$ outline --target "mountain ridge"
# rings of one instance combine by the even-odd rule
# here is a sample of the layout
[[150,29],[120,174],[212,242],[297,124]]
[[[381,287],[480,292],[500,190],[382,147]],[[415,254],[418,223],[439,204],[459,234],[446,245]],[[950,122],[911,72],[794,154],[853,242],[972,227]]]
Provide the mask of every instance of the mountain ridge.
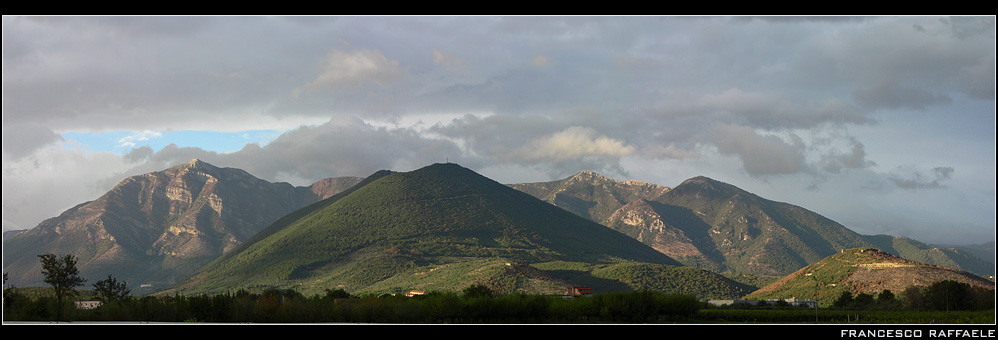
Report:
[[542,200],[555,205],[584,217],[601,223],[615,211],[625,204],[638,198],[650,198],[658,196],[672,189],[671,188],[637,180],[625,181],[617,181],[588,170],[584,170],[574,175],[562,180],[547,182],[508,184],[512,188],[525,192]]
[[80,272],[87,277],[100,277],[110,274],[137,287],[139,283],[168,282],[183,276],[236,246],[268,224],[300,206],[329,196],[352,179],[331,180],[308,187],[295,187],[287,183],[272,183],[257,178],[241,169],[217,167],[198,159],[159,171],[128,177],[96,200],[81,203],[34,227],[4,239],[4,271],[9,273],[12,285],[42,285],[37,255],[48,253],[71,254],[78,258]]
[[[182,278],[214,260],[223,259],[250,242],[279,232],[295,221],[319,211],[377,179],[391,175],[410,175],[383,170],[366,177],[342,177],[322,179],[306,187],[295,187],[287,183],[271,183],[258,179],[241,169],[216,167],[198,159],[156,172],[129,177],[99,199],[78,204],[26,231],[4,234],[4,265],[14,284],[22,286],[40,283],[37,257],[25,251],[75,254],[86,277],[101,277],[110,273],[135,285],[148,282],[165,283]],[[673,188],[640,181],[617,181],[591,171],[582,171],[560,181],[502,185],[481,175],[476,181],[506,187],[553,205],[635,239],[675,262],[665,266],[682,264],[719,273],[753,273],[752,268],[791,268],[815,262],[825,253],[854,246],[879,248],[908,259],[976,272],[994,270],[994,264],[982,261],[976,255],[953,248],[935,247],[910,239],[885,235],[842,234],[827,238],[828,230],[849,229],[815,213],[788,203],[771,201],[727,183],[696,175]],[[251,187],[259,184],[270,203],[238,203],[229,197],[258,197],[254,194],[223,194],[221,188]],[[799,253],[793,247],[818,238],[824,252]],[[419,256],[396,250],[389,258],[412,263]],[[254,178],[243,185],[226,185],[228,177]],[[256,224],[257,231],[228,228],[232,224]],[[439,163],[427,167],[457,170],[460,165]],[[324,266],[319,262],[302,267],[302,273]],[[825,230],[810,228],[811,221],[825,223]],[[765,228],[775,226],[785,230],[769,235]],[[774,276],[787,269],[754,272]],[[748,246],[724,248],[725,244],[744,242]],[[241,205],[250,213],[232,213]],[[22,273],[35,273],[35,278],[26,280]],[[520,263],[515,257],[497,262]],[[275,205],[290,211],[273,212]],[[541,281],[558,282],[554,276]],[[180,255],[198,259],[189,262]],[[119,274],[132,271],[142,275]],[[751,243],[762,238],[769,242]],[[448,182],[443,175],[438,183]]]
[[191,278],[169,291],[182,293],[213,292],[222,289],[251,289],[291,287],[306,292],[340,288],[355,292],[363,292],[383,281],[408,275],[412,271],[423,271],[478,260],[504,258],[512,265],[556,261],[591,261],[595,263],[615,263],[621,261],[635,261],[666,265],[680,265],[676,261],[628,237],[452,163],[438,163],[408,172],[391,172],[354,187],[349,193],[333,198],[312,210],[265,229],[267,234],[243,244],[238,252],[232,252],[205,267]]
[[[587,193],[603,187],[613,187],[626,182],[614,180],[587,170],[564,179],[547,182],[510,184],[510,186],[636,238],[685,264],[731,274],[785,275],[803,266],[847,248],[870,247],[886,249],[898,255],[972,271],[980,275],[994,274],[994,264],[982,260],[971,252],[961,252],[955,249],[938,248],[911,239],[897,238],[887,239],[874,235],[861,235],[834,221],[797,205],[767,199],[733,185],[704,176],[697,176],[684,180],[681,184],[655,194],[625,193],[619,192],[608,202],[601,202],[593,195],[572,193]],[[577,207],[590,207],[613,206],[615,210],[600,217]],[[583,176],[599,180],[582,187],[576,178]],[[575,183],[571,190],[564,190],[571,183]],[[552,199],[556,194],[560,200]]]

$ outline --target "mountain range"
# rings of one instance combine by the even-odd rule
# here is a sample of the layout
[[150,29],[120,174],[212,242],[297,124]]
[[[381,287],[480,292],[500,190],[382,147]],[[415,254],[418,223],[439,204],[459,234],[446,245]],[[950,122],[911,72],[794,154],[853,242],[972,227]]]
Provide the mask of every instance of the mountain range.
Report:
[[219,168],[195,158],[190,162],[161,171],[127,178],[96,200],[79,204],[57,216],[44,221],[34,228],[6,237],[3,244],[4,268],[12,283],[20,286],[43,285],[37,255],[51,253],[76,255],[82,277],[99,278],[112,273],[138,290],[140,285],[162,286],[189,275],[204,265],[243,242],[282,216],[348,188],[362,179],[351,177],[325,179],[307,187],[295,187],[287,183],[272,183],[259,179],[240,169]]
[[966,250],[950,247],[937,247],[908,238],[885,235],[861,235],[830,219],[796,205],[768,200],[729,184],[701,176],[691,178],[672,188],[636,181],[617,181],[586,170],[564,179],[548,182],[511,184],[512,187],[628,235],[687,265],[733,275],[747,274],[775,276],[787,275],[809,264],[849,248],[877,248],[905,258],[973,272],[980,275],[994,275],[995,265]]
[[449,163],[432,165],[410,172],[377,172],[349,190],[325,200],[295,217],[276,223],[175,287],[175,293],[217,293],[235,289],[293,288],[303,292],[320,292],[326,289],[344,289],[351,292],[386,292],[388,282],[409,282],[401,287],[430,290],[454,280],[420,280],[418,276],[435,276],[461,266],[464,285],[485,284],[500,290],[556,293],[571,288],[557,277],[538,272],[529,280],[504,286],[489,280],[525,280],[523,275],[473,275],[499,263],[524,273],[531,264],[557,262],[578,262],[596,265],[627,263],[679,266],[678,262],[620,233],[556,207],[455,164]]
[[79,205],[24,232],[4,237],[4,270],[16,286],[42,285],[37,255],[47,253],[76,254],[83,277],[99,278],[111,274],[135,287],[152,282],[150,290],[179,281],[169,292],[216,292],[237,289],[293,288],[313,292],[339,287],[354,292],[386,292],[414,286],[423,289],[459,290],[473,283],[487,284],[499,291],[555,293],[573,285],[584,284],[604,290],[652,289],[714,298],[738,298],[757,288],[722,277],[746,274],[784,276],[849,248],[878,248],[901,257],[982,274],[993,274],[995,266],[964,250],[936,247],[910,239],[884,235],[862,236],[818,214],[790,204],[771,201],[722,182],[695,176],[673,188],[637,181],[616,181],[588,170],[559,181],[503,185],[455,164],[436,164],[409,172],[379,171],[367,177],[328,178],[306,187],[263,181],[239,169],[217,168],[198,159],[166,170],[128,178],[99,199]]

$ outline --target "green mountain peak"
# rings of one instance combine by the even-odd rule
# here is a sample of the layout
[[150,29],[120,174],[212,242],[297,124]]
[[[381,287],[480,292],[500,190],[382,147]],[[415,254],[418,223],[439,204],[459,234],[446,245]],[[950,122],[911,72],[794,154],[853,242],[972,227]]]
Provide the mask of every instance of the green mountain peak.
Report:
[[179,289],[190,291],[213,291],[260,287],[295,287],[306,292],[338,287],[353,291],[360,291],[421,268],[489,259],[501,258],[513,263],[533,263],[555,261],[579,261],[591,263],[615,263],[633,261],[657,264],[678,265],[676,261],[629,237],[515,190],[454,163],[438,163],[408,172],[380,172],[347,191],[292,214],[295,218],[284,218],[225,256],[209,265]]

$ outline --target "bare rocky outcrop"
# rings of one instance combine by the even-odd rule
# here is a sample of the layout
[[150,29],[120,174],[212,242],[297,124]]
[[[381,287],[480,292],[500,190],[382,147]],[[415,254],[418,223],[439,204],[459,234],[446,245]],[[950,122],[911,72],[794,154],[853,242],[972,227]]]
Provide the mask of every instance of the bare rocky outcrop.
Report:
[[615,180],[588,170],[584,170],[563,180],[548,182],[509,184],[508,186],[526,193],[579,215],[597,222],[602,223],[624,205],[639,199],[652,199],[668,192],[672,188],[635,180],[621,181]]
[[259,179],[240,169],[217,167],[195,158],[189,162],[161,171],[130,177],[96,200],[81,204],[56,217],[44,221],[34,228],[4,239],[4,271],[10,274],[11,285],[23,286],[42,285],[37,255],[49,253],[76,255],[79,260],[78,265],[83,277],[100,277],[110,274],[135,286],[150,282],[167,282],[172,279],[185,276],[244,241],[281,217],[304,206],[333,195],[359,182],[359,178],[333,178],[322,180],[308,187],[295,187],[287,183],[274,183]]
[[[885,290],[901,292],[910,287],[927,287],[937,282],[950,280],[988,289],[995,289],[994,283],[982,277],[966,271],[905,259],[875,248],[855,248],[844,250],[801,269],[777,281],[750,294],[746,299],[790,298],[801,292],[792,287],[815,287],[820,283],[821,287],[846,287],[852,294],[877,294]],[[836,298],[828,293],[824,297],[831,299]],[[830,278],[837,278],[832,281],[825,281]]]

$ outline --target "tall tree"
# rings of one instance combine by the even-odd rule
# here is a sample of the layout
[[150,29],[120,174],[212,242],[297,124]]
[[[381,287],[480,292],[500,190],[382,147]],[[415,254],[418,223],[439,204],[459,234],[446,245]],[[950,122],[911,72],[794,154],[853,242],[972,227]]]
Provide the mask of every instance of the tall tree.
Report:
[[71,255],[66,255],[61,258],[53,254],[46,254],[44,255],[37,255],[40,257],[42,266],[42,273],[45,277],[44,281],[52,286],[54,292],[58,303],[58,315],[61,319],[61,314],[65,298],[76,295],[75,287],[82,285],[86,280],[79,276],[79,272],[76,266],[77,260],[75,256]]
[[127,288],[127,284],[123,281],[119,282],[109,274],[107,279],[99,281],[93,284],[94,289],[100,299],[105,302],[109,303],[126,298],[130,293],[130,289]]
[[486,286],[481,284],[476,284],[466,288],[462,291],[463,295],[468,298],[485,297],[493,297],[494,294],[492,290]]
[[14,304],[15,300],[20,299],[21,295],[16,291],[16,287],[13,285],[8,286],[7,283],[9,277],[8,273],[4,272],[3,275],[3,305],[5,309],[10,307]]
[[973,309],[974,301],[971,286],[965,283],[951,280],[945,280],[936,282],[926,288],[924,294],[925,302],[930,309],[945,311],[956,310],[969,310]]
[[853,296],[852,292],[847,290],[842,292],[839,297],[834,303],[834,307],[841,308],[850,307],[853,303]]
[[884,290],[878,294],[876,299],[879,304],[885,305],[889,305],[894,304],[896,300],[896,297],[891,290]]

